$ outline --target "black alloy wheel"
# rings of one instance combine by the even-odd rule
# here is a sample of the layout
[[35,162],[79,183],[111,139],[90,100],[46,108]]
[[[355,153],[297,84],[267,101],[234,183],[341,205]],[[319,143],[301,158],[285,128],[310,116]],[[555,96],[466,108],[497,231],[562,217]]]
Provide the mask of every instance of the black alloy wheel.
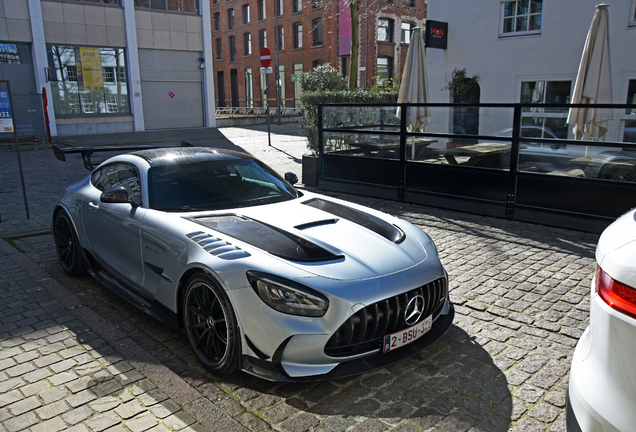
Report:
[[197,274],[190,279],[185,292],[183,304],[183,312],[185,329],[191,347],[199,361],[212,372],[218,374],[228,374],[238,370],[240,354],[239,338],[235,315],[226,294],[216,281],[204,274]]
[[55,216],[53,228],[53,235],[59,263],[64,272],[72,276],[78,276],[86,273],[81,247],[76,233],[69,216],[65,211],[60,210]]

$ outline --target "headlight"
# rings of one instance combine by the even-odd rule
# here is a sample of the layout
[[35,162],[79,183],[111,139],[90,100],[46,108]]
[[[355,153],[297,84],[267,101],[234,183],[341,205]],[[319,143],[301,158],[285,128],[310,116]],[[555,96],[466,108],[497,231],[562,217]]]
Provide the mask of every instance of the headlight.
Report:
[[329,300],[320,294],[305,286],[289,280],[265,273],[254,271],[247,271],[247,277],[252,287],[259,297],[269,306],[278,311],[289,314],[312,317],[322,317],[326,312],[329,305]]

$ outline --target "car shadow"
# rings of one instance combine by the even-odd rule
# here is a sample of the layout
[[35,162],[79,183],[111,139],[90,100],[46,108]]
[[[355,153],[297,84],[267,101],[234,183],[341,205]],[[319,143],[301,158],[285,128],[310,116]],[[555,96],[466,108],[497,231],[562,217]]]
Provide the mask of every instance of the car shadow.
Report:
[[505,375],[494,363],[489,353],[464,331],[454,324],[445,335],[431,346],[415,356],[380,370],[349,378],[311,383],[271,383],[243,374],[237,374],[222,380],[223,385],[232,388],[253,390],[249,400],[242,401],[248,406],[258,406],[266,399],[276,398],[283,402],[263,411],[264,418],[276,422],[287,414],[292,414],[290,419],[282,421],[281,427],[286,430],[298,418],[297,413],[302,412],[316,415],[326,427],[332,430],[344,430],[349,427],[363,423],[361,430],[375,430],[374,424],[379,422],[392,425],[404,424],[404,430],[411,430],[408,426],[427,430],[436,426],[445,430],[464,431],[471,429],[489,431],[506,431],[512,422],[513,401]]

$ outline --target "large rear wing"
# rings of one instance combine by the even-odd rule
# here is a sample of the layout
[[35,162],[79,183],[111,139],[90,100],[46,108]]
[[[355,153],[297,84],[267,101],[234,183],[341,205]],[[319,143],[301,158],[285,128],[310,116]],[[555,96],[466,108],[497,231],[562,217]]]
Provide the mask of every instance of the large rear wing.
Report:
[[[94,152],[120,151],[124,152],[160,148],[164,148],[175,147],[175,145],[145,144],[140,145],[117,145],[103,146],[81,147],[66,147],[62,148],[55,145],[52,146],[55,157],[61,161],[66,161],[66,154],[81,153],[84,165],[85,168],[91,171],[95,168],[96,163],[92,162],[91,158]],[[185,140],[180,142],[181,147],[192,147],[193,145]]]

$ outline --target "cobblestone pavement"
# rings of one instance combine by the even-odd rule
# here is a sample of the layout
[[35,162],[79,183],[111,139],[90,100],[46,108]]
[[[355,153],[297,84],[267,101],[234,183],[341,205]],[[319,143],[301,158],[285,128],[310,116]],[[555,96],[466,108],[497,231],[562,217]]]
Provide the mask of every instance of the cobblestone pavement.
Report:
[[[301,432],[306,431],[565,431],[565,393],[573,347],[587,325],[589,313],[589,288],[595,265],[593,254],[598,235],[582,233],[358,196],[336,195],[403,217],[425,230],[434,240],[450,277],[451,298],[456,306],[456,320],[447,334],[425,351],[396,365],[357,377],[316,383],[275,384],[240,373],[225,378],[210,375],[197,363],[182,335],[171,331],[117,297],[89,277],[69,278],[57,266],[51,236],[37,231],[31,236],[0,234],[9,240],[0,243],[0,406],[0,431],[39,430],[211,430],[220,432],[238,430]],[[297,157],[285,156],[292,167]]]

